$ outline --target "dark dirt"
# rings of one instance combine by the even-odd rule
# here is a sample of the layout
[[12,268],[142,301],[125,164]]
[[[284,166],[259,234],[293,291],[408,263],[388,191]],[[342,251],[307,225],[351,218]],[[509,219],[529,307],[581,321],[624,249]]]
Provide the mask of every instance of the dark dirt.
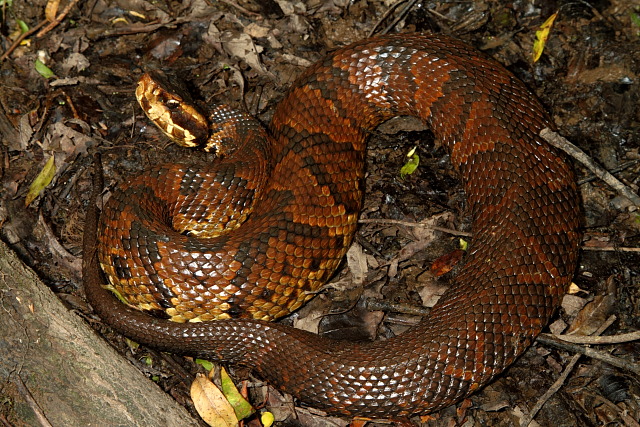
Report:
[[[159,68],[185,82],[200,104],[227,103],[250,112],[266,123],[283,93],[300,71],[332,49],[367,36],[388,9],[384,1],[351,0],[187,2],[107,1],[78,1],[67,17],[41,36],[31,35],[1,62],[0,103],[1,162],[0,215],[1,236],[70,307],[91,315],[83,300],[80,268],[82,231],[90,186],[92,161],[100,153],[109,190],[127,176],[153,164],[187,154],[170,144],[143,116],[134,99],[134,84],[144,69]],[[434,31],[458,36],[501,62],[524,81],[550,111],[561,133],[637,192],[640,179],[640,3],[627,0],[565,1],[495,1],[477,2],[417,2],[389,31]],[[617,319],[605,334],[622,333],[640,329],[640,216],[636,208],[574,161],[581,186],[584,209],[584,248],[574,281],[580,289],[575,296],[582,304],[612,295],[611,303],[599,304],[595,314],[584,314],[577,327],[590,330],[598,319],[614,314]],[[453,213],[437,224],[465,231],[464,197],[456,176],[429,131],[402,122],[387,124],[370,142],[366,203],[362,218],[419,222],[443,212]],[[434,242],[413,227],[383,222],[363,224],[356,241],[364,248],[369,267],[364,296],[375,295],[387,302],[421,306],[428,289],[446,284],[448,275],[437,280],[427,271],[435,259],[458,248],[458,237],[440,233]],[[423,420],[426,425],[516,425],[557,378],[572,353],[536,344],[496,381],[466,401]],[[628,372],[593,359],[583,358],[558,393],[545,406],[535,419],[542,426],[631,425],[640,418],[640,380]],[[157,360],[153,372],[162,387],[189,407],[188,386],[197,367],[185,359],[169,357],[144,348],[132,350],[121,337],[100,328],[129,357],[138,361],[148,355]],[[358,304],[356,314],[327,316],[320,327],[338,336],[388,335],[412,318],[405,314],[389,313],[380,325]],[[7,51],[15,38],[18,18],[32,28],[44,20],[44,0],[4,5],[0,33],[1,51]],[[55,158],[56,172],[52,181],[31,205],[24,207],[28,188],[51,156]],[[531,55],[535,32],[548,16],[560,11],[540,61],[532,64]],[[598,348],[635,364],[640,357],[640,345],[637,341]],[[418,241],[429,247],[397,262],[397,274],[389,276],[388,267],[400,250]],[[398,171],[415,145],[421,162],[417,172],[401,180]],[[290,410],[281,425],[323,424],[322,418],[299,418]],[[337,300],[333,312],[355,305],[359,292]],[[48,80],[35,70],[37,58],[56,74]],[[564,306],[558,317],[570,325],[578,313]],[[398,17],[404,3],[377,27],[379,32]],[[243,42],[252,41],[257,53],[246,54]],[[395,123],[408,130],[390,134]],[[329,299],[322,297],[315,307],[321,307]],[[297,319],[312,311],[306,308]]]

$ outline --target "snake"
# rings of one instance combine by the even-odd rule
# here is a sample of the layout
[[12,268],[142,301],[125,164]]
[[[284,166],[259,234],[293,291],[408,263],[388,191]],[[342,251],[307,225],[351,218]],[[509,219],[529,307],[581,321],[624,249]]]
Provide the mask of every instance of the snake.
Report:
[[[84,241],[84,277],[87,299],[104,322],[135,341],[165,351],[250,367],[258,376],[310,406],[338,416],[397,419],[436,411],[464,399],[497,376],[529,347],[554,314],[571,281],[576,266],[580,233],[580,205],[572,167],[562,153],[539,135],[544,128],[556,129],[545,109],[525,85],[499,63],[457,39],[437,34],[393,34],[366,39],[336,50],[302,73],[277,105],[267,130],[251,115],[218,105],[205,117],[180,96],[169,94],[145,74],[135,90],[144,110],[172,138],[217,154],[212,162],[181,160],[153,167],[119,185],[101,210],[88,209]],[[363,201],[366,141],[379,124],[395,116],[418,116],[446,149],[464,187],[473,236],[462,267],[430,313],[410,329],[390,339],[345,343],[271,321],[296,310],[332,277],[352,241]],[[116,299],[106,288],[115,288],[127,304]]]

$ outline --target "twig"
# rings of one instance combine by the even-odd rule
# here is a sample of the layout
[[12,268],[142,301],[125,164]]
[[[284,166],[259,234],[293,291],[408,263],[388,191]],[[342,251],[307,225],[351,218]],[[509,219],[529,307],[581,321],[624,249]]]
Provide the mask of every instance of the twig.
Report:
[[435,226],[431,225],[407,221],[388,219],[359,219],[358,222],[364,224],[368,223],[377,224],[388,225],[392,224],[395,225],[399,225],[409,227],[419,227],[426,228],[454,235],[462,236],[467,237],[471,237],[474,235],[472,233],[460,231],[444,227]]
[[39,38],[43,36],[51,30],[61,23],[71,10],[80,0],[71,0],[70,2],[63,10],[60,14],[56,16],[54,20],[52,21],[36,35],[36,38]]
[[597,251],[605,251],[628,252],[640,252],[640,248],[631,247],[627,247],[605,246],[601,247],[593,246],[582,246],[581,248],[582,250]]
[[558,339],[576,344],[587,344],[600,345],[622,343],[638,340],[640,340],[640,331],[636,331],[629,333],[621,334],[610,336],[597,336],[575,335],[567,335],[545,334]]
[[220,2],[224,3],[232,7],[237,9],[243,13],[248,15],[255,16],[261,16],[259,13],[253,12],[239,5],[232,1],[228,0],[220,0]]
[[566,380],[579,360],[581,356],[579,355],[574,355],[570,362],[568,363],[563,372],[554,383],[536,403],[536,405],[530,410],[529,414],[525,415],[520,424],[521,427],[528,427],[531,423],[537,414],[544,405],[564,384]]
[[164,22],[157,22],[142,24],[133,24],[128,26],[104,30],[94,33],[92,32],[88,33],[89,38],[93,40],[97,40],[112,37],[116,37],[124,35],[129,35],[153,32],[161,28],[173,28],[181,23],[188,22],[187,18],[180,17]]
[[598,177],[613,188],[619,193],[630,200],[635,206],[640,207],[640,197],[632,191],[624,184],[603,168],[595,163],[589,156],[576,146],[552,130],[545,128],[540,132],[540,136],[555,147],[560,149],[580,162]]
[[19,46],[22,41],[37,31],[44,26],[48,22],[45,20],[37,24],[37,25],[26,32],[21,34],[13,43],[3,54],[0,58],[0,62],[2,62]]
[[[401,20],[409,11],[415,4],[418,0],[412,0],[408,2],[408,3],[391,23],[380,32],[382,34],[386,34],[389,30],[395,26],[397,22]],[[400,0],[389,8],[385,13],[376,23],[372,29],[369,33],[369,37],[373,36],[380,25],[391,13],[395,9],[406,0]]]
[[595,350],[591,348],[557,339],[550,335],[540,335],[537,339],[540,343],[562,349],[563,350],[578,353],[594,359],[599,360],[622,369],[633,373],[640,376],[640,367],[636,364],[614,356],[604,351]]
[[[625,170],[637,164],[640,160],[634,159],[621,164],[617,168],[611,169],[609,173],[616,174]],[[579,186],[598,179],[598,177],[594,175],[591,175],[577,181]]]
[[30,30],[20,35],[0,58],[0,62],[3,62],[20,44],[23,40],[37,31],[36,38],[40,38],[47,33],[61,22],[71,10],[80,0],[72,0],[56,18],[52,21],[43,20]]
[[[372,311],[384,311],[386,312],[391,311],[397,313],[419,316],[425,316],[430,312],[430,308],[421,307],[412,304],[400,303],[396,303],[388,301],[381,301],[374,299],[367,299],[365,302],[365,309]],[[413,321],[411,325],[416,324]]]

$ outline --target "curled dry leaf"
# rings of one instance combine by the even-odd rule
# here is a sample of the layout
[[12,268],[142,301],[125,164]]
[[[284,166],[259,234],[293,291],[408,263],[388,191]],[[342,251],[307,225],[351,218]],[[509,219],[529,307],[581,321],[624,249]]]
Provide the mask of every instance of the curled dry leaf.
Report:
[[352,244],[347,253],[347,263],[352,276],[352,281],[354,286],[361,286],[364,282],[368,271],[367,258],[362,249],[361,245],[356,243]]
[[59,6],[60,2],[59,0],[49,0],[46,5],[45,8],[45,16],[47,20],[51,22],[55,20],[58,13]]

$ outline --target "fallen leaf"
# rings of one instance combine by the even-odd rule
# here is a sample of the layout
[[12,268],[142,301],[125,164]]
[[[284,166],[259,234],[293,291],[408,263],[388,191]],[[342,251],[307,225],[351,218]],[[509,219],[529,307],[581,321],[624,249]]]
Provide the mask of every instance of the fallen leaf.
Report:
[[54,160],[54,156],[51,156],[43,168],[38,175],[31,184],[28,192],[25,199],[25,206],[29,206],[40,194],[51,182],[55,175],[56,169]]
[[46,5],[45,8],[45,16],[47,20],[51,22],[55,20],[58,12],[60,1],[58,0],[49,0]]
[[581,297],[575,295],[567,294],[563,298],[561,305],[562,307],[569,316],[573,316],[577,315],[582,308],[586,305],[588,301]]
[[431,273],[436,277],[439,277],[449,272],[462,260],[464,253],[463,249],[457,249],[438,258],[431,264],[430,269]]
[[261,73],[267,73],[259,57],[259,47],[255,45],[251,37],[247,33],[233,34],[228,32],[224,34],[223,41],[223,49],[230,55],[238,57],[242,59],[254,70]]
[[209,425],[215,427],[234,427],[238,425],[238,421],[233,408],[219,388],[218,388],[202,374],[198,374],[191,386],[190,394],[196,409],[201,418]]
[[541,56],[548,38],[550,30],[558,14],[558,11],[549,17],[540,27],[540,28],[536,33],[536,39],[533,46],[533,63],[537,62]]
[[407,155],[409,159],[402,167],[400,170],[400,176],[403,180],[407,175],[414,173],[417,169],[419,165],[419,155],[415,152],[417,148],[412,148]]
[[47,79],[55,77],[55,73],[48,67],[39,59],[36,59],[34,66],[36,71],[43,77]]
[[588,335],[593,334],[608,317],[613,312],[616,302],[616,287],[615,280],[610,277],[607,281],[607,289],[605,295],[598,295],[581,309],[565,334]]
[[235,412],[237,419],[241,420],[246,418],[253,414],[255,411],[251,404],[240,393],[224,368],[221,368],[220,374],[222,391],[224,395],[233,408]]

